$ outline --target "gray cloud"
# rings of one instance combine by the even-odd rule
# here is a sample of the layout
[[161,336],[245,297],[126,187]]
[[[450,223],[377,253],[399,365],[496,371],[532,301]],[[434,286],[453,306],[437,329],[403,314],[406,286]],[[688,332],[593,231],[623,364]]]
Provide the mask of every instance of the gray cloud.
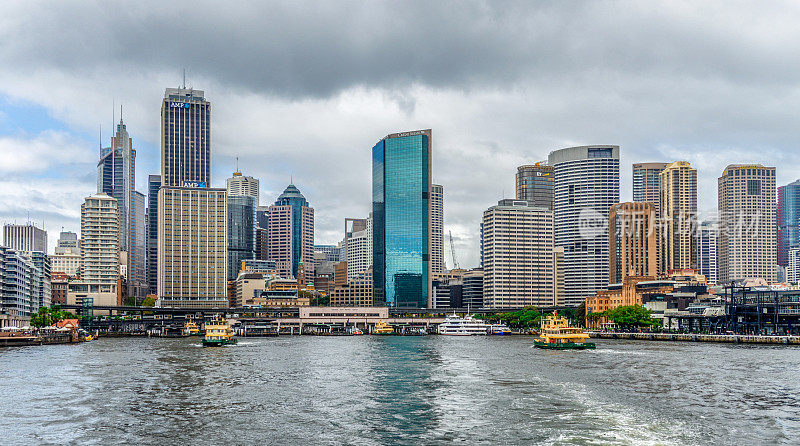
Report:
[[[388,132],[430,127],[434,129],[434,180],[446,186],[446,229],[453,229],[461,264],[477,264],[477,230],[482,211],[504,195],[513,195],[515,166],[547,158],[548,151],[573,144],[596,143],[619,144],[622,148],[623,199],[629,199],[631,162],[686,159],[699,169],[701,209],[716,207],[716,178],[729,162],[758,162],[778,166],[779,183],[786,183],[800,176],[793,154],[800,136],[794,111],[800,107],[799,79],[800,9],[796,3],[668,2],[368,2],[237,4],[213,2],[111,4],[107,2],[2,3],[0,14],[0,92],[41,105],[78,132],[95,132],[97,122],[107,122],[112,97],[125,102],[128,127],[140,148],[141,165],[157,171],[158,109],[163,87],[178,85],[181,67],[188,67],[190,84],[205,90],[214,105],[214,183],[220,185],[233,168],[233,157],[239,154],[244,173],[261,177],[264,205],[285,187],[290,174],[317,210],[318,242],[334,242],[340,234],[344,216],[364,216],[369,210],[370,179],[369,148]],[[139,169],[139,190],[148,172]],[[75,172],[75,183],[86,182]]]

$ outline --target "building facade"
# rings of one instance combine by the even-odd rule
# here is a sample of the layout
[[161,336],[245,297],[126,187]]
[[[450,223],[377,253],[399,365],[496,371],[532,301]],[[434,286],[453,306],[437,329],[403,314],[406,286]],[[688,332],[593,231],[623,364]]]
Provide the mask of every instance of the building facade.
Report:
[[338,262],[343,260],[342,254],[342,246],[338,245],[314,245],[314,252],[323,252],[325,255],[325,260],[334,262]]
[[660,270],[665,273],[676,269],[697,269],[697,262],[696,235],[694,229],[697,222],[697,172],[688,162],[679,161],[668,164],[659,175],[660,193],[660,216],[662,221],[661,232],[661,260]]
[[199,188],[162,187],[159,192],[158,241],[158,299],[162,307],[201,307],[208,308],[228,306],[227,285],[228,271],[227,250],[228,243],[227,222],[227,196],[225,189]]
[[516,180],[516,199],[526,201],[536,206],[553,210],[554,178],[554,171],[553,167],[543,162],[532,165],[525,165],[517,167]]
[[713,222],[702,222],[699,226],[697,232],[697,248],[698,270],[701,274],[705,276],[709,285],[718,283],[717,264],[717,243],[718,233],[717,224]]
[[235,280],[238,275],[245,260],[256,260],[256,228],[255,221],[256,197],[249,195],[230,195],[230,189],[227,197],[228,215],[228,280]]
[[797,284],[800,280],[800,247],[794,247],[789,249],[787,254],[786,277],[786,282],[793,284]]
[[4,246],[0,246],[0,328],[13,326],[18,327],[29,325],[30,317],[39,310],[38,301],[35,288],[36,278],[39,273],[30,258],[15,250]]
[[254,198],[256,207],[259,205],[259,180],[253,177],[241,175],[243,174],[237,170],[238,171],[233,173],[231,178],[228,178],[226,184],[229,197],[236,196],[249,196]]
[[335,286],[330,293],[330,305],[341,307],[369,307],[373,306],[373,279],[372,268],[365,270],[363,275],[347,282],[348,283]]
[[117,200],[107,194],[99,193],[92,196],[87,197],[81,207],[81,225],[82,281],[86,288],[79,289],[83,297],[91,297],[95,305],[112,305],[119,304],[119,298],[121,219]]
[[653,163],[634,163],[632,180],[633,190],[633,202],[645,202],[654,204],[657,216],[660,211],[660,173],[667,167],[668,163],[651,162]]
[[51,269],[54,273],[59,272],[71,277],[77,276],[81,269],[82,264],[80,247],[77,233],[66,231],[62,231],[55,247],[54,253],[51,257]]
[[364,229],[350,234],[346,241],[346,250],[345,248],[347,267],[347,280],[350,281],[364,275],[365,271],[372,266],[372,236],[371,219]]
[[37,227],[31,223],[25,224],[5,224],[3,230],[3,246],[16,251],[30,251],[47,252],[47,232],[43,229]]
[[445,272],[443,220],[444,216],[443,201],[443,186],[432,183],[430,199],[431,211],[431,272],[434,276]]
[[314,254],[314,211],[306,199],[295,185],[290,184],[278,198],[273,206],[269,207],[268,240],[268,254],[270,259],[276,262],[279,275],[285,278],[297,278],[300,263],[304,262],[313,269]]
[[161,176],[162,186],[173,187],[210,187],[211,171],[211,104],[205,99],[203,91],[183,88],[167,88],[162,102],[161,115]]
[[655,206],[651,203],[643,203],[627,202],[616,204],[611,207],[609,218],[609,283],[614,284],[623,282],[627,276],[657,276],[658,264],[656,229],[656,215]]
[[147,232],[147,260],[146,264],[147,270],[148,294],[157,295],[158,259],[158,195],[161,186],[161,179],[160,175],[149,175],[148,182],[147,216],[146,220]]
[[373,187],[372,192],[374,300],[376,305],[403,308],[423,308],[431,306],[431,238],[432,234],[431,215],[431,129],[387,135],[372,148],[372,161]]
[[528,306],[554,306],[558,303],[557,289],[556,259],[554,247],[554,233],[553,212],[548,209],[534,206],[525,201],[506,199],[484,211],[483,218],[484,263],[483,270],[483,307],[496,309],[517,308]]
[[568,306],[579,306],[588,297],[607,287],[609,278],[608,263],[608,214],[611,206],[619,202],[619,146],[596,145],[566,148],[549,153],[548,163],[554,167],[554,199],[555,245],[563,248],[564,304]]
[[793,182],[777,188],[777,264],[783,267],[787,267],[789,250],[796,247],[800,247],[800,179]]
[[718,180],[718,202],[720,230],[718,242],[718,280],[723,281],[750,278],[762,278],[769,283],[775,282],[777,277],[776,234],[776,197],[775,168],[754,164],[728,165]]

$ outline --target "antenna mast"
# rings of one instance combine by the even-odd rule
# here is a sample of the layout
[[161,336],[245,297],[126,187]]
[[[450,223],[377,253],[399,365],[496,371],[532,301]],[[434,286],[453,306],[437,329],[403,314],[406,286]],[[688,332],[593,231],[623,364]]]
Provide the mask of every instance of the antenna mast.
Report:
[[460,265],[459,264],[456,257],[456,251],[455,251],[453,239],[451,230],[449,230],[449,238],[450,246],[454,269],[460,269]]

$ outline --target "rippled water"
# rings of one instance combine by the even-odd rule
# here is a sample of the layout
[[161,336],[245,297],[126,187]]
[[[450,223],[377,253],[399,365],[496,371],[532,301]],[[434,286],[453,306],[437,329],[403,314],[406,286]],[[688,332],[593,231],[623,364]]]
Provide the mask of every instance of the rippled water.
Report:
[[450,442],[512,444],[695,444],[800,443],[800,348],[600,340],[596,351],[550,352],[531,348],[531,337],[360,337],[288,337],[240,340],[239,345],[216,349],[199,348],[197,339],[102,339],[86,344],[0,349],[0,444],[64,443],[197,444],[307,443],[424,444]]

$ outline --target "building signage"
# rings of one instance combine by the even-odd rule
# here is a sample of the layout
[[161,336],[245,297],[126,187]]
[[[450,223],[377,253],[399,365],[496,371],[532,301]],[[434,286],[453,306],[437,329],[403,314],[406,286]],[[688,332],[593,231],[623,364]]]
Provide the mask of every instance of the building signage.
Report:
[[171,108],[190,108],[190,103],[180,102],[171,102],[170,105]]
[[205,182],[193,181],[183,181],[183,187],[194,188],[206,188],[206,184]]

